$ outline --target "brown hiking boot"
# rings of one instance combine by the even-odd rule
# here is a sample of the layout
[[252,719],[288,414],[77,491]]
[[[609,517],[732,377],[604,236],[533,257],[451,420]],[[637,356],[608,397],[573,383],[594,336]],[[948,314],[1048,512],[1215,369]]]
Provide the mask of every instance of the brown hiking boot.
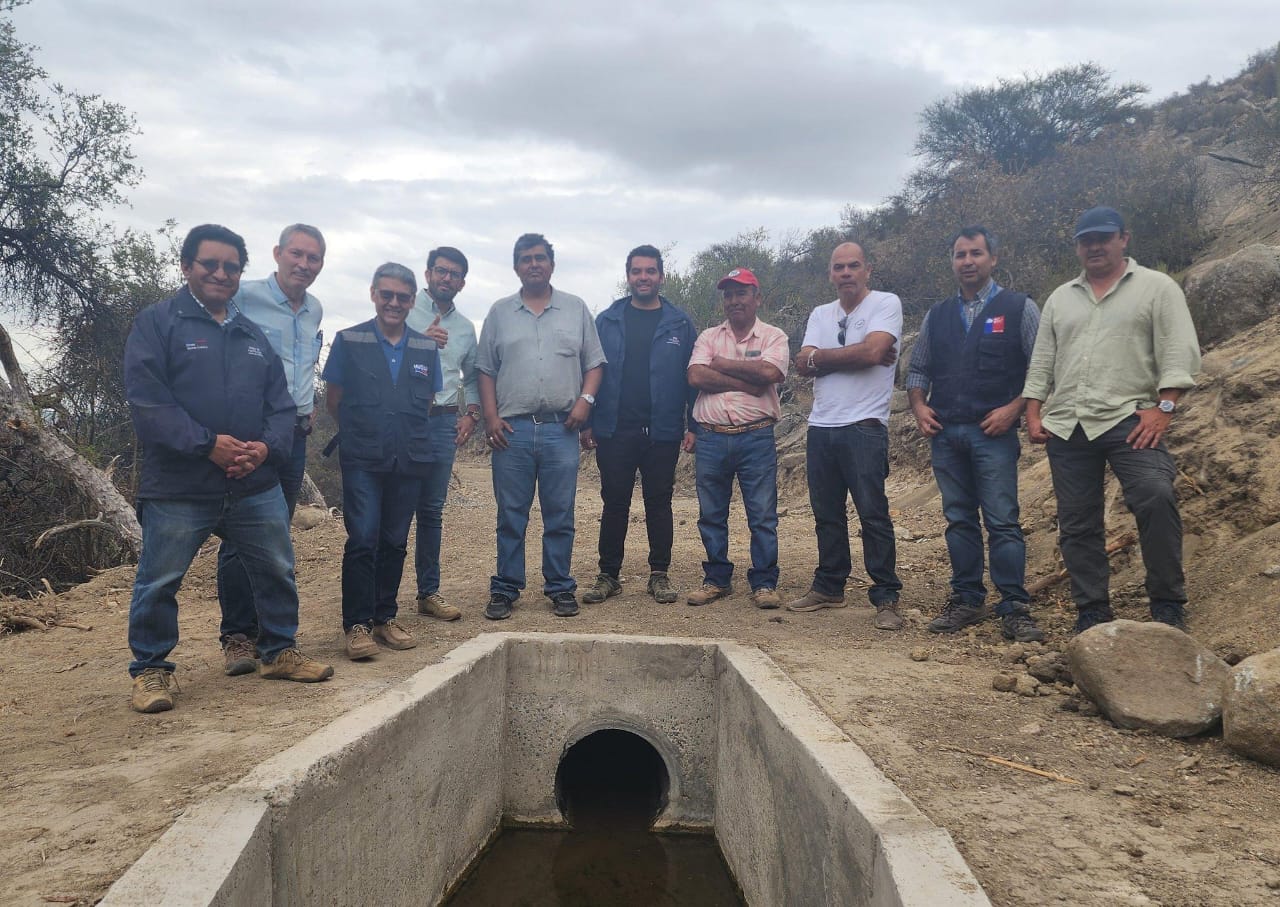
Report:
[[904,620],[898,608],[898,601],[876,605],[877,612],[874,619],[874,625],[877,629],[897,631],[903,628]]
[[248,639],[244,634],[237,633],[230,636],[223,642],[224,664],[224,673],[228,676],[238,676],[254,672],[257,668],[258,653],[255,644]]
[[687,605],[699,606],[708,604],[732,594],[732,586],[720,587],[710,583],[704,582],[700,588],[688,594],[686,598]]
[[363,624],[356,624],[345,632],[345,655],[352,660],[359,660],[371,657],[378,653],[378,647],[371,634],[370,628]]
[[334,672],[333,667],[307,657],[296,648],[290,648],[281,652],[272,663],[262,663],[260,670],[261,676],[265,679],[280,679],[308,683],[322,681],[332,676]]
[[407,650],[417,646],[417,641],[409,631],[393,618],[384,624],[376,625],[372,631],[372,637],[378,643],[388,648],[396,650]]
[[621,584],[616,578],[604,573],[599,573],[592,588],[582,594],[582,603],[587,604],[596,604],[604,602],[606,599],[621,594]]
[[780,607],[782,603],[780,597],[774,588],[768,587],[761,587],[752,591],[751,598],[756,607],[760,609],[776,609]]
[[446,621],[452,621],[460,619],[462,613],[458,607],[448,604],[439,591],[425,596],[420,596],[417,600],[417,609],[419,614],[432,617]]
[[648,593],[659,603],[674,603],[677,599],[677,592],[672,588],[667,572],[656,571],[650,574],[647,586]]
[[787,610],[794,612],[812,612],[827,608],[843,608],[848,606],[843,594],[833,595],[821,592],[815,589],[810,589],[804,596],[791,602],[786,605]]
[[170,688],[170,684],[177,688],[173,673],[162,668],[148,668],[133,679],[131,702],[131,707],[137,712],[150,714],[169,710],[174,707],[174,700]]

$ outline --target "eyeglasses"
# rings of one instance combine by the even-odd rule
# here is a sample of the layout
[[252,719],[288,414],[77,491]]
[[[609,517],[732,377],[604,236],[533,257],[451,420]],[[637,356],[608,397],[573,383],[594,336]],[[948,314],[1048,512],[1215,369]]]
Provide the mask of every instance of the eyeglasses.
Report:
[[842,347],[844,346],[846,337],[846,328],[849,316],[847,315],[837,321],[837,325],[839,329],[837,337],[838,344]]
[[406,305],[410,303],[413,298],[412,294],[404,292],[398,292],[385,289],[381,289],[376,292],[383,303],[389,303],[394,300],[402,305]]
[[462,280],[464,276],[461,271],[436,266],[431,269],[433,274],[438,278],[443,280],[446,279],[457,281]]
[[227,262],[214,259],[205,259],[194,262],[211,275],[216,275],[220,269],[229,277],[234,277],[240,274],[242,270],[242,265],[232,262]]

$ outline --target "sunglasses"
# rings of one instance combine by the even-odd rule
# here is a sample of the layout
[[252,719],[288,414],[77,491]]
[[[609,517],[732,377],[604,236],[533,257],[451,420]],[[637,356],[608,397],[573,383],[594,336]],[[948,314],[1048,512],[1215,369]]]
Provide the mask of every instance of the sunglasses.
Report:
[[216,275],[220,269],[229,277],[234,277],[238,275],[242,272],[242,265],[237,263],[220,261],[216,259],[204,259],[194,262],[197,264],[210,275]]
[[413,298],[412,294],[404,292],[399,292],[383,289],[377,291],[379,298],[385,303],[389,303],[395,301],[403,305],[409,304]]
[[837,321],[837,325],[839,329],[837,337],[838,344],[842,347],[844,346],[846,337],[846,328],[849,316],[847,315]]
[[447,279],[457,281],[463,279],[464,275],[459,271],[438,266],[432,267],[432,273],[437,277],[441,279]]

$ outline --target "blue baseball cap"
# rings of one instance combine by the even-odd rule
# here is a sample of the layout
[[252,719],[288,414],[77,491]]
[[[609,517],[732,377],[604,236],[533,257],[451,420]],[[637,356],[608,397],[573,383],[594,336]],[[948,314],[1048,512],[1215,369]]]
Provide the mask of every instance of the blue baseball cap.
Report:
[[1078,240],[1082,235],[1090,233],[1123,233],[1125,229],[1123,220],[1119,212],[1112,208],[1103,206],[1098,206],[1090,209],[1083,213],[1077,222],[1076,231],[1073,238]]

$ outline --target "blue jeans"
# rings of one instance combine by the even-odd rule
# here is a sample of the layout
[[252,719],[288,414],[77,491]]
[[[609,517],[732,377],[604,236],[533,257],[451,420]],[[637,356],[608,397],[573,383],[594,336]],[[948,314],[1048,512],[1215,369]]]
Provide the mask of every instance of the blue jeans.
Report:
[[418,598],[438,592],[441,578],[440,559],[443,513],[456,452],[457,420],[449,414],[431,418],[429,424],[430,442],[433,459],[422,478],[416,506],[417,530],[415,548],[415,567]]
[[348,630],[356,624],[384,624],[397,616],[398,609],[396,600],[407,550],[407,539],[419,490],[419,478],[397,471],[379,472],[350,468],[342,468],[344,523],[348,537],[344,549],[341,581],[343,630]]
[[[222,614],[220,637],[224,641],[233,634],[242,634],[251,640],[256,639],[259,633],[251,585],[246,568],[239,557],[234,543],[225,540],[218,552],[217,581],[218,596]],[[290,523],[294,514],[306,466],[307,436],[298,432],[294,438],[294,443],[288,463],[278,468],[281,489],[283,493]]]
[[852,569],[846,501],[851,496],[860,521],[864,566],[872,582],[867,594],[872,604],[879,606],[897,601],[902,584],[896,573],[896,543],[884,486],[889,471],[887,427],[873,419],[838,427],[808,427],[806,461],[811,504],[814,516],[818,548],[818,565],[814,572],[813,588],[825,594],[842,595]]
[[525,536],[536,485],[543,523],[542,555],[543,591],[548,596],[577,590],[576,582],[570,571],[572,550],[575,534],[574,512],[579,462],[578,432],[566,430],[562,423],[535,424],[528,416],[508,419],[514,430],[509,436],[507,450],[495,450],[492,456],[492,476],[497,509],[497,547],[496,574],[491,578],[490,593],[503,595],[514,601],[526,584]]
[[990,550],[990,578],[1001,598],[995,609],[1000,616],[1026,610],[1030,599],[1025,588],[1026,545],[1019,521],[1017,462],[1020,456],[1020,442],[1015,428],[995,437],[988,437],[977,423],[947,424],[931,441],[932,468],[940,491],[947,526],[945,535],[951,566],[951,586],[954,594],[965,605],[982,605],[988,592],[983,582],[984,552],[979,513],[985,526]]
[[129,670],[134,677],[149,668],[175,669],[166,659],[179,639],[177,591],[196,553],[212,533],[237,546],[238,557],[245,570],[258,625],[257,647],[264,662],[272,662],[281,651],[294,647],[298,616],[298,600],[294,574],[294,558],[284,497],[278,485],[250,496],[202,500],[145,499],[139,503],[138,513],[143,532],[143,547],[137,570],[129,614],[129,641],[134,657]]
[[733,480],[737,477],[750,532],[751,567],[747,574],[751,589],[776,588],[779,578],[777,524],[776,446],[771,425],[739,434],[723,434],[700,428],[697,435],[695,454],[695,477],[700,510],[698,526],[707,557],[703,564],[704,582],[721,587],[730,587],[734,565],[728,558],[728,516]]

